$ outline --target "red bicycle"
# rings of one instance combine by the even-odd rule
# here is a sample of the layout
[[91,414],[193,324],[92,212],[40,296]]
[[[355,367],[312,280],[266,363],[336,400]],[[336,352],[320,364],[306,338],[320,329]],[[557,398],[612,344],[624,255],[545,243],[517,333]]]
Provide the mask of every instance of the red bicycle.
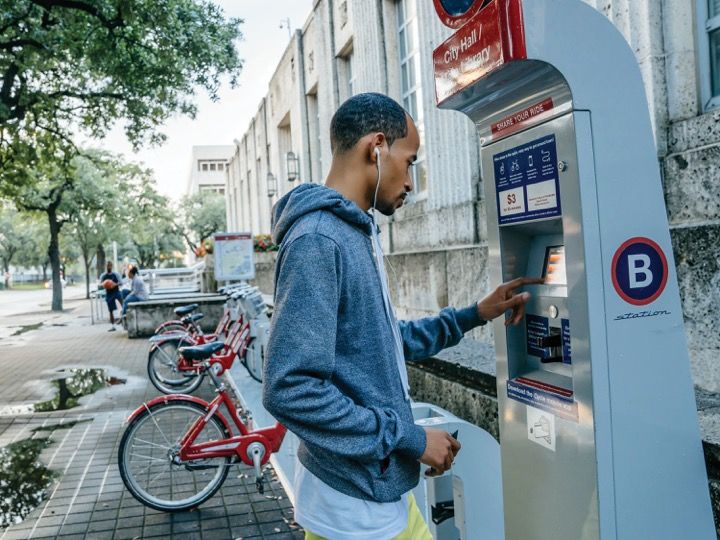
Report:
[[[192,346],[210,343],[216,343],[224,346],[226,354],[232,353],[233,359],[236,355],[242,360],[245,356],[252,340],[250,329],[250,322],[240,315],[233,322],[230,309],[226,309],[215,333],[195,335],[185,334],[174,334],[157,336],[151,339],[152,344],[148,357],[147,371],[151,382],[159,391],[168,394],[193,392],[201,385],[206,371],[201,363],[179,354],[179,348],[183,346]],[[224,342],[215,341],[221,337],[225,337]]]
[[199,304],[196,303],[178,307],[173,310],[180,319],[169,320],[164,322],[157,327],[154,332],[155,335],[169,333],[186,332],[190,332],[195,329],[199,329],[195,323],[202,318],[202,314],[191,315],[191,313],[199,307]]
[[[217,389],[217,396],[210,403],[197,397],[181,394],[160,396],[140,406],[131,414],[119,447],[118,464],[123,482],[132,495],[144,505],[158,510],[171,512],[188,510],[198,506],[213,496],[223,484],[231,466],[243,463],[254,468],[258,492],[263,493],[263,476],[262,467],[269,459],[271,454],[278,451],[286,433],[286,428],[278,423],[271,427],[253,430],[249,412],[242,406],[238,389],[231,377],[220,378],[230,370],[235,353],[217,354],[223,347],[222,342],[180,348],[182,358],[201,363]],[[230,415],[230,422],[219,410],[224,405]],[[229,394],[225,381],[237,397],[237,404]],[[232,424],[238,433],[233,434]]]

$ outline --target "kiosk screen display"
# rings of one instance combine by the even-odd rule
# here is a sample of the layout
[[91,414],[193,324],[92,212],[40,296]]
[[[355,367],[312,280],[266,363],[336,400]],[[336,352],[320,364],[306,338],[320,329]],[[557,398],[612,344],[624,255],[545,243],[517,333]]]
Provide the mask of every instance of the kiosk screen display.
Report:
[[546,248],[546,252],[544,266],[542,276],[545,280],[546,284],[563,285],[567,285],[565,258],[565,249],[563,244],[558,246],[550,246]]

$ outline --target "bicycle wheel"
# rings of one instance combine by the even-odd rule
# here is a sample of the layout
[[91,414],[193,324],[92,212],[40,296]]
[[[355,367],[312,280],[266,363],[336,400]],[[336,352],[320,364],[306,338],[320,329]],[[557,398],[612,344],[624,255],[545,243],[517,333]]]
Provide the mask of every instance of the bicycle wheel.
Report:
[[166,394],[179,393],[192,393],[201,385],[204,375],[193,371],[179,371],[178,366],[180,359],[177,351],[180,346],[191,344],[181,339],[166,340],[149,353],[147,369],[149,377],[153,385],[160,391]]
[[257,381],[262,383],[264,352],[260,340],[253,338],[249,342],[243,358],[243,363],[251,377]]
[[[143,504],[157,510],[172,512],[192,509],[203,503],[215,494],[227,477],[231,463],[230,457],[207,459],[182,463],[179,457],[179,441],[196,421],[207,414],[207,410],[201,405],[185,401],[171,401],[151,406],[138,415],[126,428],[119,447],[118,461],[121,477],[126,487],[135,498]],[[214,414],[196,440],[197,443],[223,439],[230,436],[221,421]]]

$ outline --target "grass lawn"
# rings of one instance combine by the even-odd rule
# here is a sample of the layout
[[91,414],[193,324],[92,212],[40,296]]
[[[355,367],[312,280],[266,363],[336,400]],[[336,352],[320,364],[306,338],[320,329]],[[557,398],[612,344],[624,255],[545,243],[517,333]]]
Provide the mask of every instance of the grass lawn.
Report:
[[44,289],[44,283],[13,283],[9,290],[35,290]]

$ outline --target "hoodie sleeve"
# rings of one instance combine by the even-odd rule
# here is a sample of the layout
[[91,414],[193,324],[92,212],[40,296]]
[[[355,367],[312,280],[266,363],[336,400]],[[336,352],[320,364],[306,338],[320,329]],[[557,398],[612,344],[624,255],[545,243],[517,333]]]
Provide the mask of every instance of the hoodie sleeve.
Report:
[[401,452],[419,460],[425,449],[425,431],[413,423],[403,421],[395,410],[358,405],[333,384],[337,330],[337,320],[342,278],[342,267],[339,248],[332,239],[315,233],[302,235],[283,248],[278,261],[275,304],[264,372],[263,405],[279,421],[305,441],[331,452],[363,461],[384,460],[391,452]]
[[475,304],[462,309],[448,308],[443,309],[438,316],[409,321],[398,321],[406,360],[417,361],[429,358],[444,349],[458,344],[466,332],[478,326],[486,324],[480,317]]

